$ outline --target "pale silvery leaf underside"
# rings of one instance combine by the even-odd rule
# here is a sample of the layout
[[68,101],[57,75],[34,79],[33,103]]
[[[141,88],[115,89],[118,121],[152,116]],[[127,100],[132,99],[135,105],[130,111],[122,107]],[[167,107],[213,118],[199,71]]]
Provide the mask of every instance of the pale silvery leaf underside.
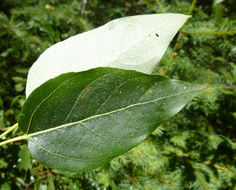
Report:
[[150,74],[162,57],[172,39],[180,28],[189,17],[188,15],[168,13],[169,14],[157,14],[133,16],[116,19],[100,27],[84,33],[76,35],[56,44],[52,46],[42,53],[38,60],[34,63],[29,72],[27,80],[26,95],[28,97],[32,91],[48,80],[66,72],[78,72],[87,70],[98,67],[111,67],[139,71],[145,73]]

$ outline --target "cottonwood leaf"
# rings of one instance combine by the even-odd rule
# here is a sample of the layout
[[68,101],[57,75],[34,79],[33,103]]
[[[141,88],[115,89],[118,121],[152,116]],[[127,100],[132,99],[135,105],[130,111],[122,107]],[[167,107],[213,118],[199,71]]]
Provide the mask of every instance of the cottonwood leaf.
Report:
[[151,73],[156,65],[160,60],[167,48],[170,42],[189,16],[180,14],[167,13],[169,14],[158,14],[135,16],[126,17],[114,20],[98,28],[72,37],[56,44],[44,51],[38,59],[33,65],[29,71],[26,89],[26,96],[28,97],[33,90],[48,80],[57,76],[63,73],[72,72],[77,72],[87,70],[98,67],[111,67],[134,70],[146,73]]
[[175,80],[171,80],[165,77],[157,75],[151,75],[129,70],[110,68],[97,68],[82,72],[63,74],[55,78],[48,81],[33,91],[22,108],[22,112],[19,119],[19,125],[29,137],[29,141],[28,146],[31,153],[36,160],[50,167],[71,171],[86,171],[101,166],[115,157],[126,152],[140,143],[151,134],[160,123],[174,115],[179,111],[195,96],[203,91],[205,87]]

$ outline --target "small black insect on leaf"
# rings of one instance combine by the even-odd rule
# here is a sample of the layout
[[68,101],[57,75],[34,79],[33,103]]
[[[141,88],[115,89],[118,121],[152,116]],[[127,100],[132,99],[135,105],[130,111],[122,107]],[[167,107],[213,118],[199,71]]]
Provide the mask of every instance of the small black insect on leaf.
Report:
[[159,37],[159,36],[156,32],[156,36]]

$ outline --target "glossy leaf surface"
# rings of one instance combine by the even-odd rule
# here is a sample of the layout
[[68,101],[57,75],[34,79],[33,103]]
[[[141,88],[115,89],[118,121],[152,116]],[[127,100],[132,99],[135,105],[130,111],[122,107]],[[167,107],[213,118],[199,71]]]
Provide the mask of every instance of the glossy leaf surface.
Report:
[[79,34],[56,44],[44,51],[31,68],[28,75],[26,90],[26,96],[28,97],[33,90],[48,80],[57,76],[63,73],[72,72],[78,72],[98,67],[111,67],[134,70],[150,74],[163,55],[170,42],[180,28],[189,17],[188,15],[168,13],[164,14],[157,14],[133,16],[116,19],[100,27],[81,34]]
[[115,157],[131,149],[143,141],[163,121],[171,117],[179,111],[195,96],[203,91],[204,87],[202,86],[169,79],[158,75],[150,75],[134,71],[110,68],[97,68],[92,70],[76,73],[69,73],[61,75],[48,81],[35,90],[29,97],[23,107],[19,120],[19,125],[29,136],[29,149],[35,159],[48,166],[70,171],[83,171],[95,168],[101,166]]

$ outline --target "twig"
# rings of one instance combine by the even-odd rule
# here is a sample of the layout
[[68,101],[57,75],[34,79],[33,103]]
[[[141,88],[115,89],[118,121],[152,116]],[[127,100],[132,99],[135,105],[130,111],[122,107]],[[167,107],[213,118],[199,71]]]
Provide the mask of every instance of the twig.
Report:
[[[145,0],[143,1],[148,7],[149,8],[153,11],[157,13],[161,12],[153,6],[149,1]],[[155,0],[156,4],[160,7],[162,13],[163,12],[164,14],[165,11],[163,7],[159,1],[160,0]]]
[[[179,47],[180,41],[183,35],[183,30],[181,29],[175,45],[173,49],[173,51],[170,57],[169,62],[166,67],[163,74],[166,75],[168,71],[169,67],[169,66],[172,62],[174,58],[175,54],[176,56],[176,51],[177,51]],[[193,0],[188,12],[189,15],[191,15],[194,7],[196,3],[196,0]]]
[[196,0],[193,0],[188,12],[188,15],[191,15],[194,7],[196,3]]
[[16,128],[18,127],[18,123],[15,124],[3,133],[0,135],[0,139],[5,136]]
[[193,169],[195,169],[195,173],[203,187],[204,187],[205,190],[208,190],[208,188],[206,184],[205,184],[203,179],[196,168]]
[[171,183],[167,182],[165,182],[170,189],[173,190],[174,190],[173,185],[172,187]]
[[212,165],[211,164],[217,169],[225,171],[227,173],[229,173],[235,177],[236,177],[235,173],[234,173],[230,170],[227,168],[214,164],[213,164],[209,161],[205,161],[204,164],[208,165]]
[[184,157],[190,160],[196,161],[200,163],[208,165],[212,165],[214,167],[219,170],[221,170],[227,173],[229,173],[234,176],[236,177],[236,176],[230,169],[220,166],[216,164],[214,164],[209,161],[200,162],[196,159],[192,157],[192,156],[187,153],[186,153],[170,152],[170,153],[165,155],[171,155],[169,154],[171,153],[172,153],[180,157]]
[[16,183],[19,183],[24,189],[29,190],[30,190],[30,187],[18,180],[14,177],[7,173],[6,172],[6,176],[7,176],[13,181]]
[[2,142],[0,142],[0,146],[2,146],[2,145],[17,141],[24,140],[25,140],[29,137],[26,135],[21,135],[23,136],[19,136],[8,140],[6,140]]
[[151,166],[153,166],[151,161],[150,160],[146,155],[146,154],[140,151],[135,148],[132,149],[132,150],[143,156],[148,162]]
[[213,35],[232,35],[236,34],[236,30],[228,31],[222,31],[218,32],[214,31],[190,31],[182,30],[182,33],[189,34],[198,34]]
[[83,15],[86,9],[87,1],[88,0],[82,0],[82,4],[83,4],[81,11],[81,15]]
[[148,9],[149,8],[156,13],[160,13],[159,12],[149,1],[144,0],[143,2],[147,5]]
[[155,0],[155,1],[160,8],[163,13],[165,12],[165,10],[163,6],[161,4],[159,0]]

